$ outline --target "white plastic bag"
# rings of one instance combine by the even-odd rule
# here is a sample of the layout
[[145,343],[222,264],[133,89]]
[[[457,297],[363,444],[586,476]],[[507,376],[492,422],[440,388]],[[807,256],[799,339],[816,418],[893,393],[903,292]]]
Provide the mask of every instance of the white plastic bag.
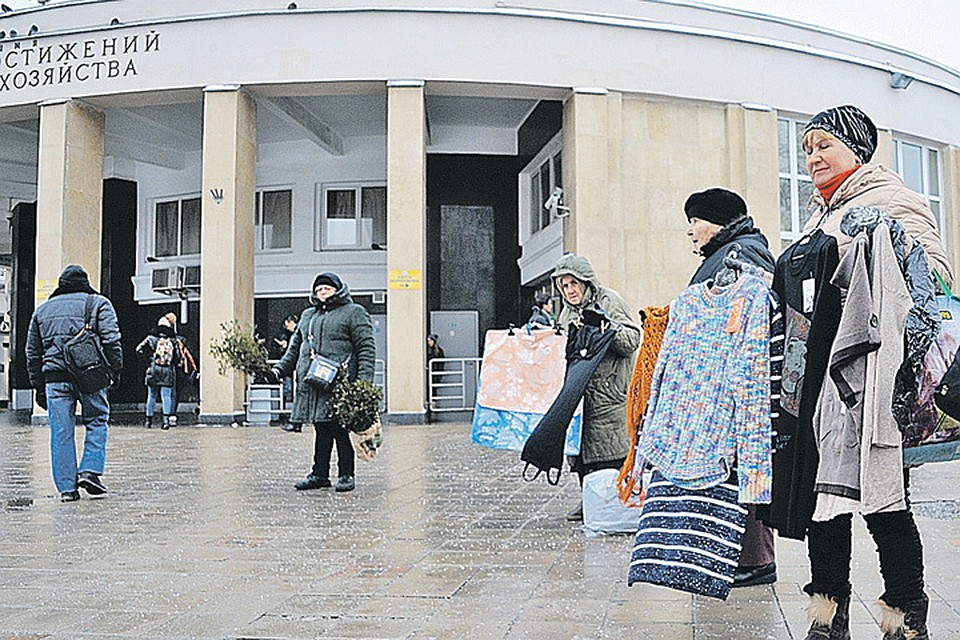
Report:
[[602,469],[586,475],[583,484],[583,529],[587,537],[613,534],[636,533],[641,509],[623,506],[619,499],[616,484],[618,469]]

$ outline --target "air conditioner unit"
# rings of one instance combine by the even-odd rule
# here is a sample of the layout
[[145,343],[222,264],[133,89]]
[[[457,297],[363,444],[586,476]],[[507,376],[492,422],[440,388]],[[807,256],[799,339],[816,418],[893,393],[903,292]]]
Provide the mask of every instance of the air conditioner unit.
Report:
[[171,295],[182,287],[183,275],[183,267],[177,266],[172,266],[152,270],[152,284],[151,288],[155,292]]
[[184,267],[182,285],[187,290],[193,293],[200,294],[200,266],[198,265]]

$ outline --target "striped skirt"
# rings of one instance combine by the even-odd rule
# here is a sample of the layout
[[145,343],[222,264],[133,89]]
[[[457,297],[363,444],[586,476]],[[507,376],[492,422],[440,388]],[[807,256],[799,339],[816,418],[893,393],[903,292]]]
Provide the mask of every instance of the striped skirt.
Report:
[[689,490],[678,487],[664,478],[658,471],[654,471],[640,518],[628,574],[628,585],[644,582],[726,600],[740,556],[747,509],[738,503],[738,487],[728,482],[703,490]]

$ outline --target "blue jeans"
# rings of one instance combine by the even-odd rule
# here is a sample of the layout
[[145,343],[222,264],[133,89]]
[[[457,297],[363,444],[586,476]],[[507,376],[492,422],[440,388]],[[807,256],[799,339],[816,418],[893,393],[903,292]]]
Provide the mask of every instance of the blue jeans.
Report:
[[[88,471],[100,475],[104,471],[108,421],[110,410],[106,389],[87,394],[81,393],[70,382],[48,382],[46,390],[51,437],[51,457],[54,482],[60,493],[77,490],[77,471]],[[78,467],[76,455],[75,433],[77,401],[81,407],[82,422],[85,427],[83,454]]]
[[163,415],[173,415],[175,404],[175,391],[173,387],[167,387],[147,386],[146,417],[153,417],[158,394],[160,397]]

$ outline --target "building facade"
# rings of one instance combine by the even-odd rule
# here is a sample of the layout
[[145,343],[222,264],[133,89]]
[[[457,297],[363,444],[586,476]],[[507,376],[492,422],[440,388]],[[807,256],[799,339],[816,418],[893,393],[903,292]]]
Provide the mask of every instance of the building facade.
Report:
[[[287,313],[303,310],[313,276],[328,269],[339,273],[374,318],[391,421],[416,423],[426,419],[424,340],[431,327],[431,311],[463,312],[479,346],[485,330],[525,321],[533,292],[547,287],[552,264],[567,250],[590,257],[604,283],[622,292],[632,308],[669,302],[697,265],[686,237],[682,205],[689,192],[720,185],[739,191],[777,251],[799,236],[811,191],[797,137],[807,117],[828,106],[854,102],[882,129],[876,161],[891,165],[932,203],[953,261],[957,261],[960,188],[960,113],[960,74],[947,64],[911,51],[774,16],[698,3],[546,0],[522,5],[467,0],[369,1],[362,6],[308,1],[67,0],[0,13],[0,193],[10,209],[11,388],[26,388],[18,351],[33,304],[46,298],[64,264],[81,263],[116,305],[130,349],[165,310],[178,311],[201,357],[201,419],[230,420],[243,404],[244,382],[239,375],[218,376],[208,348],[224,322],[236,319],[270,337]],[[128,350],[131,371],[115,394],[120,402],[135,402],[142,392],[134,355]]]

